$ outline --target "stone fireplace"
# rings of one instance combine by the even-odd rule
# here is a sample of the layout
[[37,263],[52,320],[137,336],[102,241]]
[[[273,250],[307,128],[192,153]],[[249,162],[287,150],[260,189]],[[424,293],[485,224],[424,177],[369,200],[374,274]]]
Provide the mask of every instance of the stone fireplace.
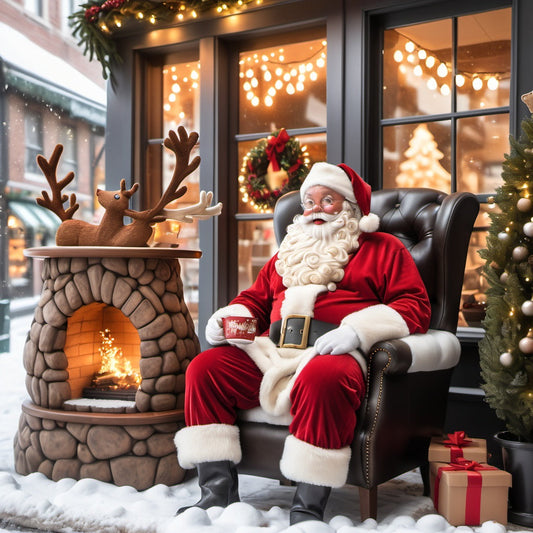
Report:
[[[78,479],[89,477],[142,490],[159,483],[172,485],[182,480],[184,473],[178,464],[173,440],[175,432],[183,425],[184,373],[189,361],[200,351],[191,316],[183,299],[179,257],[200,257],[200,252],[165,248],[50,247],[26,250],[26,256],[44,258],[42,273],[42,292],[24,348],[23,360],[26,373],[26,386],[30,399],[24,403],[14,446],[16,471],[24,475],[38,471],[55,480],[67,477]],[[103,363],[111,352],[129,372],[124,387]],[[116,396],[116,388],[126,392]]]

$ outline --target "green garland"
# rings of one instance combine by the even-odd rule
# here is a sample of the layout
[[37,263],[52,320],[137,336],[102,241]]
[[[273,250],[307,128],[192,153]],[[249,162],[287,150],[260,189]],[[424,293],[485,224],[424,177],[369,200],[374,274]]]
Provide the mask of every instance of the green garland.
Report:
[[[308,162],[309,164],[308,153],[304,151],[296,138],[289,136],[283,128],[274,132],[267,138],[261,139],[255,147],[251,149],[243,159],[239,181],[243,201],[250,204],[253,208],[261,212],[271,212],[278,198],[287,192],[299,189],[309,171]],[[280,187],[270,188],[268,181],[268,167],[273,163],[276,170],[286,171],[287,178]]]
[[213,9],[218,13],[224,14],[235,8],[240,8],[254,0],[167,0],[163,1],[149,0],[90,0],[80,6],[80,10],[74,13],[69,17],[72,25],[72,34],[84,48],[83,54],[88,55],[91,62],[95,57],[102,66],[102,74],[105,80],[112,74],[113,65],[121,62],[121,58],[111,37],[112,31],[121,27],[124,22],[131,20],[147,23],[154,23],[158,21],[168,22],[174,20],[181,21],[185,15],[189,14],[193,17]]

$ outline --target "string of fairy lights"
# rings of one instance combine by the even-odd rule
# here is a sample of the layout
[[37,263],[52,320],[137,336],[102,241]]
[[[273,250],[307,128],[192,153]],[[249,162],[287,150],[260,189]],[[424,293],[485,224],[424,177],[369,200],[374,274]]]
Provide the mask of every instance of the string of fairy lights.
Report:
[[[429,90],[439,90],[443,96],[447,96],[451,93],[450,80],[453,70],[451,62],[440,60],[434,55],[423,48],[417,45],[413,41],[409,40],[401,47],[396,48],[393,54],[394,61],[399,64],[398,68],[402,74],[406,74],[410,69],[415,76],[420,78],[425,75],[427,78],[426,84]],[[463,72],[455,74],[455,85],[459,88],[467,88],[470,86],[475,91],[480,91],[485,87],[491,91],[496,91],[499,86],[502,73]]]
[[305,58],[297,60],[287,60],[286,55],[286,50],[282,48],[268,52],[249,54],[239,60],[240,70],[239,75],[246,98],[254,108],[262,104],[267,107],[273,107],[277,95],[282,91],[289,95],[293,95],[303,92],[308,84],[318,81],[326,66],[327,50],[327,41],[320,41],[320,48]]

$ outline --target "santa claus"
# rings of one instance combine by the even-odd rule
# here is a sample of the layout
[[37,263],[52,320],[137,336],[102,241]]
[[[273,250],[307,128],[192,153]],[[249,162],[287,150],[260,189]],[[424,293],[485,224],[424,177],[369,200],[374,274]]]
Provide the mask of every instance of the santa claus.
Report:
[[[370,212],[371,188],[350,167],[320,162],[313,166],[300,189],[303,211],[290,226],[277,254],[263,267],[251,288],[242,292],[227,306],[215,312],[206,325],[206,339],[215,347],[199,354],[191,363],[186,372],[185,427],[175,435],[179,463],[185,468],[197,467],[201,494],[197,507],[225,506],[239,500],[236,467],[241,458],[238,429],[235,425],[237,410],[260,406],[271,415],[290,414],[292,418],[280,463],[281,472],[297,486],[290,514],[291,524],[307,520],[322,520],[331,487],[341,487],[346,482],[357,411],[365,392],[366,354],[375,342],[427,331],[430,319],[430,306],[425,288],[410,253],[399,240],[388,234],[378,232],[379,218]],[[222,319],[231,316],[257,318],[259,334],[252,343],[243,344],[225,339]]]

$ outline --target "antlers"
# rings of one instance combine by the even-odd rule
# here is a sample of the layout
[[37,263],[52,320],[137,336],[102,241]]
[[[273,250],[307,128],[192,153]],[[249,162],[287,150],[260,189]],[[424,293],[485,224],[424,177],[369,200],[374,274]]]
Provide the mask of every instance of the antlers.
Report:
[[52,192],[52,199],[45,190],[42,191],[42,198],[37,198],[36,202],[40,205],[52,211],[63,221],[71,219],[79,207],[79,205],[76,201],[76,195],[73,193],[70,195],[70,207],[65,210],[63,205],[69,198],[66,194],[60,193],[74,178],[74,174],[71,170],[64,178],[58,182],[56,177],[58,163],[64,147],[59,143],[55,148],[49,160],[41,155],[37,155],[37,161],[49,185]]
[[176,163],[173,175],[169,185],[155,206],[151,209],[140,212],[128,209],[124,214],[134,219],[154,222],[163,221],[165,217],[162,212],[165,206],[172,201],[177,199],[184,195],[187,190],[187,187],[178,188],[182,181],[198,167],[200,163],[200,157],[197,156],[189,163],[190,154],[197,142],[199,137],[197,132],[192,132],[189,136],[183,126],[178,127],[178,135],[172,130],[169,131],[169,135],[164,141],[164,145],[168,148],[173,151],[176,157]]
[[191,206],[174,209],[164,209],[163,214],[165,218],[187,223],[193,222],[193,218],[202,219],[200,220],[207,219],[213,216],[217,216],[221,213],[222,207],[222,203],[220,202],[214,206],[210,206],[213,198],[213,193],[211,192],[200,191],[200,198],[199,202]]

